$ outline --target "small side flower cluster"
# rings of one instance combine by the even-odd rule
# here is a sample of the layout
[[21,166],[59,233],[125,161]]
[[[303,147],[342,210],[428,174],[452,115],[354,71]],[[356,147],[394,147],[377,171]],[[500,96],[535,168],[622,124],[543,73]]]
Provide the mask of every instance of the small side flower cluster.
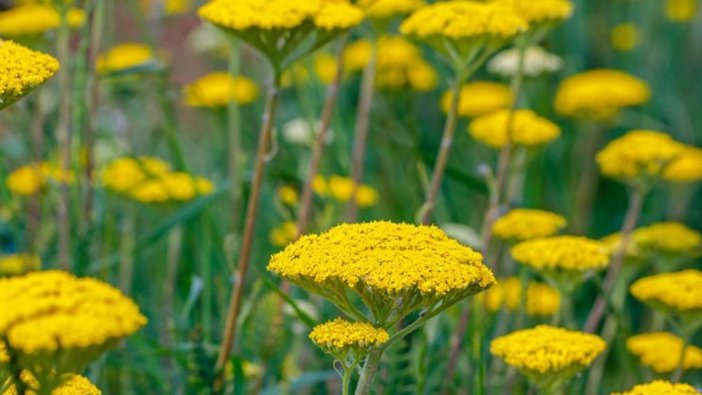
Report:
[[700,393],[693,387],[687,384],[679,383],[673,383],[661,380],[657,380],[647,384],[636,385],[629,391],[618,393],[613,393],[610,395],[700,395]]
[[[627,339],[626,344],[629,351],[640,359],[641,364],[650,368],[657,373],[670,373],[675,371],[681,361],[681,356],[683,345],[683,340],[674,334],[666,332],[656,332],[636,335]],[[685,370],[702,368],[702,349],[688,344],[685,349],[683,364]]]
[[471,122],[468,129],[471,136],[478,141],[492,148],[498,149],[510,142],[516,146],[527,147],[536,147],[541,146],[559,137],[561,132],[559,127],[548,119],[541,117],[531,110],[517,110],[513,112],[506,110],[500,110],[478,117]]
[[28,49],[11,41],[0,39],[0,110],[18,100],[36,87],[42,84],[56,73],[59,68],[59,64],[57,60],[51,56]]
[[214,187],[209,180],[182,172],[172,172],[169,164],[157,158],[149,157],[122,157],[111,162],[103,169],[101,179],[104,186],[109,190],[146,204],[161,204],[175,202],[187,202],[197,197],[211,193]]
[[310,340],[326,352],[338,357],[347,355],[350,350],[354,350],[356,357],[364,355],[370,348],[380,346],[387,342],[389,338],[388,332],[381,328],[377,328],[368,323],[351,322],[338,318],[334,320],[315,326],[309,336]]
[[493,224],[492,231],[495,236],[507,241],[516,242],[539,238],[543,238],[553,236],[565,227],[567,223],[565,218],[557,214],[541,210],[531,209],[513,209],[503,216],[497,219]]
[[[101,395],[102,393],[99,389],[86,378],[76,374],[67,374],[63,377],[61,377],[60,384],[50,392],[50,395]],[[37,380],[27,371],[23,371],[21,374],[21,378],[23,382],[32,388],[35,388],[38,384]],[[8,379],[8,387],[6,391],[2,392],[2,395],[19,395],[14,385],[11,385]],[[38,395],[34,390],[28,390],[27,392],[21,395]]]
[[254,101],[258,95],[258,88],[252,80],[242,76],[232,77],[228,72],[213,72],[198,79],[185,87],[183,91],[185,102],[188,106],[195,107],[203,107],[215,109],[225,108],[232,100],[241,105],[250,103]]
[[57,166],[48,162],[40,162],[38,163],[26,165],[16,169],[7,176],[6,183],[8,189],[14,194],[18,196],[31,196],[40,192],[50,183],[69,184],[75,182],[75,176],[73,172],[67,173],[58,168]]

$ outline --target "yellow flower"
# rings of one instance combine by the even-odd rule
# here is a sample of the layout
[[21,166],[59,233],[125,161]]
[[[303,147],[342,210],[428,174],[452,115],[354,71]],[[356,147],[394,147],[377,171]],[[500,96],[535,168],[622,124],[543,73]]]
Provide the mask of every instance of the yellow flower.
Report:
[[665,7],[666,15],[670,20],[678,22],[688,22],[693,21],[697,13],[698,5],[698,0],[666,0]]
[[337,72],[337,62],[336,57],[326,52],[322,52],[315,55],[313,59],[313,63],[315,74],[321,83],[325,84],[330,84],[334,82]]
[[213,72],[202,77],[183,88],[183,92],[186,104],[192,107],[225,108],[232,99],[239,104],[248,104],[254,101],[258,94],[258,89],[255,83],[251,80],[242,76],[232,77],[228,72]]
[[614,48],[620,51],[625,52],[633,50],[639,44],[639,30],[636,25],[629,23],[622,23],[613,28],[610,35],[610,40]]
[[146,204],[159,204],[171,202],[186,202],[196,198],[196,197],[209,194],[213,190],[213,186],[211,182],[203,178],[193,176],[187,173],[177,172],[172,173],[166,173],[155,178],[149,179],[138,185],[134,189],[130,191],[129,196],[133,199]]
[[284,247],[295,240],[297,237],[297,226],[295,222],[291,221],[287,221],[282,223],[278,226],[271,230],[269,237],[270,243],[277,247]]
[[[167,15],[173,15],[182,14],[188,11],[192,5],[192,0],[167,0],[158,3],[163,3],[163,12]],[[146,11],[154,7],[154,0],[141,0],[142,6]]]
[[97,70],[100,74],[106,74],[118,72],[145,66],[157,61],[157,58],[149,46],[145,44],[137,43],[123,43],[113,47],[109,50],[98,57],[96,66]]
[[0,330],[0,337],[6,339],[8,347],[18,354],[18,367],[34,372],[44,372],[42,376],[61,375],[68,372],[81,371],[89,363],[122,339],[137,331],[146,324],[146,319],[133,301],[111,286],[91,278],[77,278],[68,273],[59,271],[31,272],[23,276],[0,279]]
[[693,387],[687,384],[677,383],[673,383],[661,380],[657,380],[647,384],[636,385],[629,391],[618,393],[613,393],[610,395],[700,395],[700,393]]
[[600,353],[606,349],[606,343],[599,336],[545,325],[540,325],[531,329],[519,330],[493,340],[490,349],[492,354],[503,359],[505,363],[516,368],[523,374],[539,386],[544,380],[560,378],[562,380],[567,380],[578,372],[588,367]]
[[571,1],[565,0],[496,0],[495,2],[509,7],[513,7],[517,15],[529,23],[530,28],[545,24],[550,24],[562,21],[571,17],[574,10],[574,5]]
[[695,147],[686,146],[679,156],[668,165],[664,171],[663,178],[667,181],[677,183],[682,183],[697,182],[702,180],[702,149]]
[[344,65],[346,70],[353,71],[363,70],[370,60],[373,51],[372,46],[373,45],[369,40],[361,39],[348,44],[344,50]]
[[[508,87],[502,84],[478,81],[467,84],[461,88],[458,109],[458,115],[466,117],[474,117],[486,114],[501,109],[510,107],[513,101],[512,96]],[[449,110],[452,98],[451,92],[447,90],[442,97],[441,102],[442,109],[445,113]]]
[[[512,311],[519,309],[523,298],[521,284],[519,278],[511,277],[506,279],[498,281],[496,285],[487,290],[483,295],[486,308],[491,311],[498,311],[504,306],[507,310]],[[527,291],[525,305],[527,314],[531,316],[550,316],[556,313],[560,306],[560,296],[557,290],[547,284],[532,282],[527,287]]]
[[[472,121],[469,125],[469,133],[478,141],[492,148],[501,148],[509,141],[518,146],[530,147],[539,146],[558,138],[560,134],[560,129],[557,125],[545,118],[539,116],[531,110],[517,110],[513,113],[508,110],[500,110],[480,116]],[[510,131],[512,136],[507,136]]]
[[557,233],[566,226],[567,222],[562,216],[546,211],[530,209],[514,209],[495,221],[492,228],[493,234],[501,239],[513,241],[521,241],[552,236]]
[[596,160],[603,175],[613,178],[628,181],[636,181],[642,179],[655,179],[661,175],[669,164],[683,152],[684,146],[673,140],[668,134],[647,130],[636,130],[610,142],[604,149],[597,154]]
[[329,188],[326,179],[320,175],[316,175],[312,183],[312,188],[315,193],[321,197],[326,197],[329,193]]
[[376,19],[383,19],[392,17],[397,15],[406,14],[416,10],[426,5],[425,0],[359,0],[358,5],[363,8],[368,17]]
[[221,27],[237,31],[243,31],[251,29],[271,30],[276,29],[292,29],[308,23],[315,27],[326,30],[346,29],[361,23],[364,13],[358,8],[343,0],[312,0],[302,1],[276,0],[212,0],[199,9],[199,15],[204,19]]
[[650,304],[655,308],[685,313],[697,313],[702,312],[702,272],[695,270],[686,270],[678,272],[659,274],[642,278],[631,285],[630,290],[633,296],[637,299]]
[[379,346],[385,343],[389,340],[389,336],[388,332],[381,328],[376,328],[369,323],[351,322],[338,318],[337,319],[315,326],[308,337],[319,347],[333,355],[343,355],[350,349],[365,351],[372,347]]
[[56,73],[59,68],[59,64],[57,60],[49,55],[34,51],[14,43],[14,42],[0,39],[0,110],[15,102],[35,88],[42,84]]
[[[410,304],[414,308],[440,300],[453,303],[467,296],[483,291],[495,283],[494,275],[482,262],[482,255],[448,237],[441,229],[433,226],[419,226],[386,222],[371,222],[359,224],[343,224],[319,235],[305,235],[286,247],[284,251],[272,256],[268,270],[297,284],[308,290],[329,298],[343,309],[346,296],[345,288],[360,295],[374,312],[377,307],[386,312],[386,303]],[[373,303],[381,303],[380,307]]]
[[0,276],[14,276],[23,274],[27,272],[40,269],[41,265],[40,257],[28,254],[12,254],[10,255],[0,255]]
[[475,42],[485,40],[499,40],[509,39],[526,30],[528,24],[510,8],[496,3],[485,3],[473,1],[444,1],[425,6],[412,13],[400,26],[400,31],[404,34],[428,40],[439,39],[444,39]]
[[[61,378],[61,384],[50,392],[50,395],[100,395],[103,393],[86,378],[82,376],[74,374],[67,374]],[[24,383],[32,387],[36,387],[39,384],[35,378],[27,371],[22,371],[21,376]],[[6,391],[2,392],[2,395],[17,395],[17,389],[13,386],[9,386]],[[36,391],[30,390],[22,395],[36,395]]]
[[640,247],[645,250],[654,251],[669,254],[679,254],[696,255],[702,252],[702,234],[680,223],[672,222],[662,222],[653,224],[649,226],[636,229],[632,237],[634,242]]
[[[39,35],[58,28],[61,21],[60,13],[53,7],[49,5],[37,4],[27,4],[13,8],[9,10],[0,12],[0,36],[6,36],[10,37]],[[85,13],[79,9],[70,9],[66,16],[69,27],[76,28],[82,25],[85,19]]]
[[609,265],[609,258],[606,248],[600,242],[582,237],[570,236],[558,236],[547,238],[530,240],[519,243],[510,250],[514,259],[539,271],[546,270],[557,270],[577,272],[585,272],[603,269]]
[[556,110],[561,114],[568,116],[585,118],[597,120],[606,120],[616,116],[621,109],[643,104],[649,100],[651,95],[650,89],[646,83],[635,77],[620,71],[605,69],[598,69],[577,74],[568,78],[561,83],[556,94],[555,103]]
[[[647,366],[657,373],[670,373],[676,370],[680,362],[683,345],[682,339],[672,333],[664,332],[656,332],[636,335],[627,339],[626,346],[631,353],[637,356],[640,360],[642,365]],[[702,349],[688,344],[685,349],[685,355],[683,365],[685,370],[702,368]]]
[[15,194],[21,196],[30,196],[35,194],[42,190],[49,182],[64,183],[70,184],[74,181],[75,176],[72,172],[66,173],[62,171],[54,165],[47,162],[40,162],[18,168],[8,175],[6,182],[8,189]]
[[[350,178],[333,175],[328,179],[328,186],[332,197],[336,200],[342,202],[348,202],[351,198],[353,194],[353,180]],[[361,184],[358,188],[356,195],[356,203],[361,207],[369,207],[374,205],[378,199],[378,194],[373,188],[367,185]]]
[[299,195],[297,189],[289,185],[283,185],[277,190],[278,199],[285,204],[289,206],[294,206],[298,203],[299,199]]
[[146,180],[150,178],[160,176],[170,172],[170,165],[161,159],[153,157],[123,157],[114,160],[108,164],[102,172],[101,180],[105,187],[117,193],[127,193]]

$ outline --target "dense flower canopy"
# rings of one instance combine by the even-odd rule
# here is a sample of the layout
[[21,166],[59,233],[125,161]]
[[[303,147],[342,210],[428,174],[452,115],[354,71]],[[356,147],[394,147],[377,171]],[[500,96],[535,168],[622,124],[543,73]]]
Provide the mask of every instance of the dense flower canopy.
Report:
[[574,10],[574,4],[568,0],[493,0],[508,7],[513,7],[516,13],[527,22],[529,23],[530,28],[547,23],[555,23],[570,18]]
[[478,117],[471,122],[468,129],[471,136],[481,143],[493,148],[501,148],[509,141],[516,146],[531,147],[540,146],[553,140],[560,136],[560,128],[548,119],[539,116],[531,110],[517,110],[513,112],[506,110],[500,110]]
[[570,236],[557,236],[555,237],[545,238],[526,241],[518,244],[511,249],[511,253],[514,259],[537,270],[558,270],[580,272],[603,269],[610,263],[606,248],[600,242],[582,237]]
[[596,160],[603,175],[613,178],[628,181],[635,181],[639,179],[657,179],[665,170],[668,165],[682,153],[684,145],[673,140],[670,135],[656,131],[644,130],[634,130],[619,138],[612,141],[601,151],[596,155]]
[[[491,82],[477,81],[466,84],[461,88],[459,96],[458,115],[465,117],[474,117],[490,113],[497,110],[506,108],[512,105],[513,99],[509,87],[502,84]],[[452,98],[451,92],[447,90],[442,97],[441,102],[441,107],[444,112],[448,112]]]
[[258,89],[255,83],[251,80],[242,76],[232,77],[228,72],[213,72],[198,79],[185,87],[183,91],[186,104],[193,107],[223,108],[228,105],[231,100],[235,100],[239,104],[247,104],[253,102],[256,98],[258,94]]
[[700,393],[693,387],[687,384],[681,383],[673,383],[661,380],[657,380],[647,384],[636,385],[631,390],[620,393],[613,393],[610,395],[699,395]]
[[630,290],[634,297],[650,304],[655,308],[683,312],[702,312],[702,272],[693,269],[670,273],[657,274],[640,279],[631,285]]
[[492,231],[494,235],[502,239],[516,241],[521,241],[552,236],[565,227],[567,223],[564,217],[557,214],[541,210],[531,209],[514,209],[497,219],[493,225]]
[[[61,21],[61,17],[58,11],[53,7],[49,5],[32,3],[13,8],[9,10],[0,12],[0,36],[14,37],[39,35],[58,28]],[[85,19],[85,15],[83,11],[79,9],[70,9],[66,15],[68,24],[72,29],[81,26]]]
[[404,34],[414,36],[424,40],[447,39],[459,41],[489,39],[500,40],[509,39],[526,30],[527,24],[512,8],[495,3],[485,3],[473,1],[444,1],[435,3],[419,9],[412,14],[401,24],[400,31]]
[[490,349],[492,354],[503,359],[505,363],[518,369],[527,375],[561,374],[566,373],[573,374],[589,366],[598,355],[606,349],[606,343],[598,336],[545,325],[541,325],[531,329],[520,330],[498,338],[492,341]]
[[556,94],[555,103],[556,110],[563,115],[598,120],[605,120],[613,117],[623,108],[640,105],[648,101],[651,96],[651,90],[645,82],[635,77],[620,71],[605,69],[597,69],[574,75],[568,78],[561,83]]
[[99,73],[104,74],[118,72],[144,66],[156,61],[158,59],[148,45],[139,43],[123,43],[113,47],[106,52],[98,57],[96,67]]
[[339,285],[361,293],[368,293],[382,299],[408,298],[419,295],[428,299],[455,296],[459,298],[482,291],[495,283],[495,278],[489,269],[484,265],[480,254],[450,238],[439,228],[431,226],[419,226],[386,222],[372,222],[359,224],[343,224],[319,235],[305,235],[271,258],[268,270],[313,291],[321,292],[325,289],[338,289]]
[[359,0],[358,5],[363,8],[367,16],[375,19],[388,18],[397,15],[406,14],[416,10],[422,7],[426,4],[424,0]]
[[[672,333],[664,332],[656,332],[636,335],[627,339],[626,345],[630,352],[640,358],[641,364],[650,368],[657,373],[670,373],[676,370],[680,362],[683,345],[682,339]],[[702,368],[702,349],[688,344],[685,349],[685,355],[683,363],[684,369],[697,369]]]
[[53,76],[59,70],[59,64],[57,60],[51,56],[28,49],[11,41],[0,39],[0,109],[10,105]]
[[287,0],[212,0],[199,9],[199,15],[204,19],[223,28],[239,31],[254,29],[270,30],[279,29],[292,29],[310,22],[314,27],[325,30],[346,29],[359,24],[363,18],[363,11],[346,1],[324,0],[291,1]]
[[381,328],[376,328],[372,325],[368,323],[351,322],[338,318],[337,319],[315,326],[309,336],[314,343],[324,350],[336,355],[344,350],[353,349],[365,350],[372,347],[381,345],[385,343],[389,340],[389,336],[388,332]]

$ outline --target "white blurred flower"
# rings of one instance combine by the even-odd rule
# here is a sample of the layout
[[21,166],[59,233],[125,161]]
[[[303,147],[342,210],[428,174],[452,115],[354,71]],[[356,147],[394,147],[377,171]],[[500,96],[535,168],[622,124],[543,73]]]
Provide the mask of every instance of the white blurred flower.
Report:
[[[524,68],[524,75],[532,77],[547,73],[551,73],[559,70],[562,65],[562,59],[558,56],[550,53],[538,46],[528,47],[525,53]],[[507,77],[513,76],[517,71],[519,59],[518,48],[512,48],[507,50],[502,51],[490,60],[487,66],[488,72]]]
[[[283,136],[286,141],[293,144],[304,145],[308,146],[313,144],[317,131],[321,128],[321,124],[319,121],[315,122],[314,129],[311,126],[309,121],[303,118],[297,118],[288,122],[283,125]],[[333,135],[333,130],[329,130],[326,143],[331,142]]]

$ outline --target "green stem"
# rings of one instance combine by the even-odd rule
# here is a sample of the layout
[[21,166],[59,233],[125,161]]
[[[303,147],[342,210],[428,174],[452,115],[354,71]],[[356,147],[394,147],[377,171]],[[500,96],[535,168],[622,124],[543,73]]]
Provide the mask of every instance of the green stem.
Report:
[[355,391],[355,395],[366,395],[370,394],[373,378],[379,367],[383,351],[388,347],[387,346],[375,349],[369,353],[363,366],[358,384]]
[[350,395],[350,384],[353,373],[358,363],[351,364],[351,366],[347,366],[344,362],[341,362],[344,369],[344,372],[342,376],[342,395]]

